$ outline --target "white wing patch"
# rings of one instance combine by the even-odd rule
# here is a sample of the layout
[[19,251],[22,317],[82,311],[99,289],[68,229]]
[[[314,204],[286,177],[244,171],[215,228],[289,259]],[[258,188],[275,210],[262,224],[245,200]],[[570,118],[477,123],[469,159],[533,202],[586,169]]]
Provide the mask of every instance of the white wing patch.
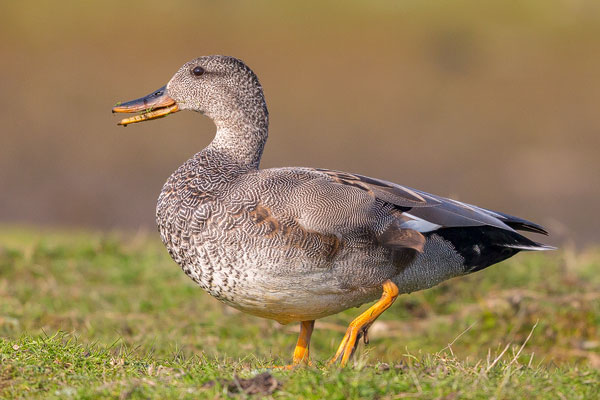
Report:
[[435,224],[424,219],[415,216],[409,213],[405,212],[401,215],[411,218],[411,220],[402,222],[400,225],[401,228],[412,229],[422,233],[429,232],[439,229],[442,225]]

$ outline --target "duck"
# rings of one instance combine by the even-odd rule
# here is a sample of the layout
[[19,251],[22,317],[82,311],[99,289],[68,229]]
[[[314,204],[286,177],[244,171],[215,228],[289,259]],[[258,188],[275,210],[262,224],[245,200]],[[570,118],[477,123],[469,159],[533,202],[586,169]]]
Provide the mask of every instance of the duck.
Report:
[[261,169],[260,162],[269,132],[269,115],[263,89],[255,73],[241,60],[231,56],[213,55],[194,59],[184,64],[166,85],[144,97],[115,105],[112,113],[138,113],[118,122],[123,126],[164,117],[183,110],[196,111],[210,118],[216,126],[216,133],[209,145],[182,164],[168,179],[159,195],[156,211],[156,221],[161,238],[170,256],[193,281],[218,300],[245,313],[283,323],[300,323],[300,332],[289,368],[310,364],[310,341],[316,320],[367,303],[376,302],[350,323],[330,363],[345,367],[362,339],[367,340],[368,330],[377,318],[392,305],[399,295],[427,289],[449,279],[479,271],[521,252],[550,250],[554,247],[533,241],[517,231],[548,235],[542,226],[518,217],[435,195],[387,181],[358,174],[320,168],[292,167]]

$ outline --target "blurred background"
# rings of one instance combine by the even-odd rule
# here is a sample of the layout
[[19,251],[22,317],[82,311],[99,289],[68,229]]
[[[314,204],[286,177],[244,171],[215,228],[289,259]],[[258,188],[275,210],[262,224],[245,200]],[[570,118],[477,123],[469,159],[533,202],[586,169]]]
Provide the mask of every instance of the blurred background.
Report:
[[312,1],[294,2],[190,1],[98,2],[40,1],[2,2],[0,32],[0,106],[2,116],[0,151],[0,224],[143,230],[154,229],[154,208],[162,184],[181,163],[208,144],[215,131],[210,120],[189,112],[123,129],[115,125],[122,116],[110,114],[113,103],[134,99],[162,86],[183,63],[201,55],[224,54],[241,58],[257,73],[263,85],[271,114],[271,131],[262,166],[311,166],[350,171],[380,178],[527,218],[547,226],[552,234],[548,243],[586,246],[600,240],[600,160],[600,4],[597,0],[459,1]]

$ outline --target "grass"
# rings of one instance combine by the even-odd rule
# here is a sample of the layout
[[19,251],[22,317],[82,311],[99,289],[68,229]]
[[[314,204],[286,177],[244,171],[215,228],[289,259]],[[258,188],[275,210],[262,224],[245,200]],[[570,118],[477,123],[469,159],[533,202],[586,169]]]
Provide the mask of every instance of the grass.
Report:
[[[289,363],[296,338],[297,326],[287,326],[245,315],[218,303],[192,283],[169,258],[155,234],[103,234],[6,228],[0,230],[0,398],[242,398],[250,396],[244,378],[252,378],[270,366]],[[361,344],[349,369],[326,368],[323,363],[331,356],[347,325],[361,310],[353,309],[317,322],[311,346],[315,367],[292,371],[270,370],[273,386],[263,395],[275,398],[446,398],[593,398],[600,390],[600,252],[563,251],[543,254],[522,254],[482,272],[451,281],[430,290],[402,296],[372,327],[368,347]]]

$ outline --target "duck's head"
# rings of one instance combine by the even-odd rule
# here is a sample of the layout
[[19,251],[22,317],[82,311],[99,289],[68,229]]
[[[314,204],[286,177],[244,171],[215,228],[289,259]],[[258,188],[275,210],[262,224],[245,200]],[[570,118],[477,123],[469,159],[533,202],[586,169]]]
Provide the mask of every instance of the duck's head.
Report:
[[216,55],[197,58],[183,65],[171,79],[168,84],[144,97],[124,103],[119,103],[112,109],[113,113],[140,113],[135,116],[123,119],[118,124],[125,126],[129,124],[163,117],[181,110],[192,110],[207,115],[218,125],[225,125],[233,121],[240,121],[249,122],[255,119],[257,114],[264,114],[266,119],[267,113],[262,88],[255,74],[240,60],[232,57]]

